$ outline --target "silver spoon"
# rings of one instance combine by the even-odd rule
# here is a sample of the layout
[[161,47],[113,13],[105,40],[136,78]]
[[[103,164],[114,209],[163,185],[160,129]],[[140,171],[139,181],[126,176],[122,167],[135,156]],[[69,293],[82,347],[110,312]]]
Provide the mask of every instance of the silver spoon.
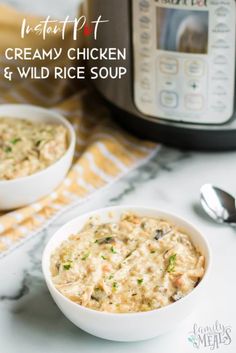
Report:
[[228,193],[210,184],[206,184],[201,187],[200,194],[200,198],[202,206],[206,213],[214,220],[219,223],[227,223],[231,225],[236,225],[236,201],[234,197]]

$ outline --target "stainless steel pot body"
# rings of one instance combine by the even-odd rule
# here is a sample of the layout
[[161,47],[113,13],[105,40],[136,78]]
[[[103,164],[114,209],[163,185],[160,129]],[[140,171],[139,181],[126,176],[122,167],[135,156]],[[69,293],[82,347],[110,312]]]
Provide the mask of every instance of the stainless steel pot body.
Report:
[[[181,56],[179,52],[171,53],[173,61],[168,61],[170,57],[168,50],[159,52],[166,54],[154,60],[155,64],[150,65],[151,71],[149,75],[150,81],[154,80],[157,84],[152,89],[153,94],[159,93],[155,96],[158,102],[169,105],[166,109],[155,111],[155,107],[150,109],[142,105],[142,91],[140,91],[141,84],[136,83],[142,79],[142,62],[137,58],[142,50],[142,46],[137,38],[142,38],[142,33],[137,28],[141,20],[137,7],[144,6],[151,2],[151,0],[95,0],[86,0],[85,12],[89,20],[94,20],[100,15],[109,21],[106,25],[100,26],[98,35],[96,40],[90,38],[87,42],[87,46],[101,48],[117,48],[121,50],[126,47],[127,56],[125,61],[96,61],[96,67],[112,67],[123,66],[127,69],[127,73],[122,79],[99,79],[93,81],[97,89],[110,105],[114,111],[114,116],[128,129],[145,138],[149,138],[172,145],[194,149],[226,150],[236,148],[236,125],[234,92],[235,86],[235,0],[228,0],[223,2],[233,4],[233,14],[231,18],[231,33],[229,38],[230,51],[224,50],[224,43],[221,51],[215,56],[218,61],[218,74],[227,67],[225,59],[229,61],[229,69],[225,74],[229,76],[224,84],[225,77],[217,83],[217,76],[215,80],[216,84],[213,88],[219,86],[218,104],[215,113],[211,111],[195,114],[198,110],[199,98],[201,94],[201,85],[198,93],[187,92],[187,96],[190,97],[190,105],[193,109],[183,115],[179,108],[175,108],[175,96],[168,94],[173,91],[177,96],[182,90],[182,85],[199,82],[199,78],[191,77],[180,77],[174,82],[174,89],[167,89],[167,85],[173,83],[171,74],[175,67],[175,59]],[[222,5],[220,0],[208,0],[217,3],[218,16],[216,20],[216,30],[222,31],[222,38],[227,34],[227,14],[230,9]],[[200,63],[202,53],[192,53],[188,69],[190,73],[196,73],[200,66],[194,66],[195,57]],[[156,32],[158,23],[155,9],[155,18],[150,17],[150,21],[155,24],[150,33]],[[205,99],[207,103],[210,95],[209,83],[203,83],[203,88],[206,87],[205,94]],[[167,70],[164,76],[157,77],[156,66],[157,61],[161,70]],[[228,87],[229,91],[224,99],[224,90],[220,93],[220,87]],[[200,10],[187,9],[189,17],[196,13]],[[211,33],[206,39],[212,41],[212,47],[216,41]],[[226,111],[220,111],[221,105],[225,101]],[[182,54],[185,63],[189,61],[187,54]],[[174,7],[175,14],[180,10],[185,14],[183,6],[179,10]],[[191,19],[184,20],[186,27]],[[208,81],[213,82],[214,72]],[[153,0],[153,3],[167,0]],[[152,58],[156,52],[152,51],[150,57]],[[209,63],[209,71],[213,65]],[[166,86],[159,88],[164,82]],[[206,75],[202,73],[203,80]],[[222,22],[226,27],[222,28]],[[221,39],[220,35],[215,39]],[[182,66],[184,71],[186,66]],[[167,79],[165,83],[163,77]],[[160,6],[162,12],[163,6]]]

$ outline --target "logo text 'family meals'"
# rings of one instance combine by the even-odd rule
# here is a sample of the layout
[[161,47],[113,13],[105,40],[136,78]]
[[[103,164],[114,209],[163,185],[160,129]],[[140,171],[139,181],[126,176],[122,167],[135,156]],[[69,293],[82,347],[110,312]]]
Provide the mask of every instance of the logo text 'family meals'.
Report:
[[192,344],[194,348],[198,349],[203,348],[209,348],[212,350],[217,349],[221,346],[226,345],[230,345],[231,341],[232,341],[231,336],[231,330],[232,332],[231,326],[227,326],[222,324],[217,321],[211,326],[205,326],[205,327],[194,324],[193,329],[190,333],[188,339],[188,341]]

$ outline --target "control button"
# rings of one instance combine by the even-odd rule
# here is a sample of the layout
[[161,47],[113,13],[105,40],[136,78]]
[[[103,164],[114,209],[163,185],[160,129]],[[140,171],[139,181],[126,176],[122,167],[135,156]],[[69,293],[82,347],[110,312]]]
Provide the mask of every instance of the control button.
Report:
[[218,39],[217,42],[216,40],[212,46],[213,48],[220,49],[225,49],[229,48],[229,46],[228,42],[223,39]]
[[150,62],[142,62],[140,66],[140,71],[144,73],[150,73],[151,69],[151,65]]
[[192,110],[202,110],[204,103],[203,105],[204,100],[202,95],[196,94],[189,94],[185,96],[185,105],[187,109]]
[[187,60],[186,63],[186,72],[188,76],[196,77],[200,77],[204,75],[205,69],[205,63],[201,60]]
[[227,58],[223,55],[219,55],[215,57],[214,60],[214,64],[221,65],[227,64]]
[[147,45],[150,43],[151,37],[149,33],[147,32],[142,32],[140,36],[140,40],[142,44]]
[[215,12],[218,17],[225,17],[227,16],[229,12],[228,8],[227,8],[223,6],[222,6],[218,8],[217,8]]
[[151,21],[149,17],[145,15],[144,14],[141,18],[140,16],[139,22],[140,20],[141,27],[145,29],[149,29],[151,25]]
[[162,91],[161,94],[161,104],[163,107],[170,108],[176,108],[178,105],[178,97],[176,93],[171,91]]
[[160,68],[160,70],[164,73],[168,74],[172,74],[173,75],[178,73],[178,62],[175,58],[166,56],[162,56],[160,59],[160,64],[159,62]]
[[141,101],[145,104],[152,103],[152,99],[150,94],[146,92],[141,96]]
[[213,30],[213,32],[218,33],[226,33],[230,31],[229,27],[224,23],[220,23],[218,24],[217,24]]
[[214,78],[212,79],[217,79],[226,80],[228,79],[226,73],[222,70],[218,70],[214,72],[212,77]]
[[219,112],[221,112],[225,110],[226,109],[226,105],[221,101],[219,100],[212,104],[211,108],[216,111]]
[[[171,79],[172,78],[163,78],[162,81],[161,85],[167,90],[175,90],[176,88],[176,81]],[[159,84],[159,79],[158,82]]]
[[150,58],[151,56],[150,49],[147,47],[141,47],[140,51],[140,55],[144,57]]
[[227,93],[225,87],[221,86],[218,86],[213,89],[213,94],[217,96],[225,96]]
[[145,90],[149,90],[151,88],[151,84],[150,81],[148,77],[143,77],[140,82],[140,84],[141,88]]
[[201,86],[199,81],[197,80],[190,80],[189,82],[188,80],[188,85],[189,89],[193,91],[194,92],[200,91],[199,90]]
[[150,7],[150,2],[147,0],[140,0],[139,3],[139,5],[140,11],[145,12],[145,13],[149,11]]

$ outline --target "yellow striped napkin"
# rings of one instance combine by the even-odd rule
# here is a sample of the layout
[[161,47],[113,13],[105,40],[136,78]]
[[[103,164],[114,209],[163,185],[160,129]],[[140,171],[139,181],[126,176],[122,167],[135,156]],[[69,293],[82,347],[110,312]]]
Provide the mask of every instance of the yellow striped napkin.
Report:
[[[127,172],[143,163],[157,151],[157,145],[147,141],[141,141],[131,136],[119,128],[111,119],[109,111],[99,99],[94,91],[81,81],[55,81],[51,78],[44,80],[15,81],[10,83],[3,78],[3,71],[5,66],[10,66],[13,70],[20,63],[7,63],[4,57],[4,52],[7,47],[29,47],[33,48],[71,46],[70,41],[61,42],[60,38],[50,38],[45,41],[29,37],[23,40],[20,39],[20,28],[22,20],[26,16],[17,12],[10,8],[0,5],[0,67],[1,71],[0,84],[0,103],[29,103],[56,110],[68,118],[73,125],[76,132],[77,142],[74,163],[67,177],[57,190],[47,197],[29,206],[0,215],[0,252],[2,257],[21,242],[36,234],[57,216],[68,208],[84,202],[95,193],[112,183]],[[27,21],[34,26],[40,20],[28,16]],[[66,65],[65,57],[56,65]],[[34,66],[39,66],[45,63],[34,62]],[[49,67],[51,63],[46,63]]]

